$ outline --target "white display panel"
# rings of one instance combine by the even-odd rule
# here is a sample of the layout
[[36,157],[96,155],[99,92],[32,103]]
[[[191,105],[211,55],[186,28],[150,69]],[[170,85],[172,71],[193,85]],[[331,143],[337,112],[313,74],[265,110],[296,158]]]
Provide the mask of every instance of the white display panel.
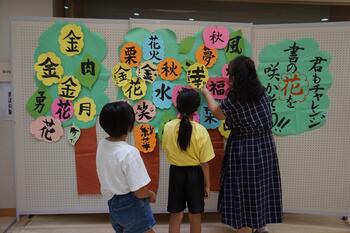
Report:
[[[55,144],[40,143],[29,134],[29,126],[32,119],[25,109],[26,102],[36,89],[34,82],[34,54],[40,35],[57,20],[85,23],[91,31],[100,33],[107,41],[107,56],[103,62],[110,71],[118,61],[117,49],[130,27],[143,27],[151,30],[166,28],[173,30],[178,37],[178,41],[197,32],[207,25],[225,25],[237,29],[242,29],[244,36],[251,41],[256,65],[259,52],[264,46],[285,39],[314,38],[320,44],[320,49],[329,52],[332,58],[330,68],[333,78],[333,84],[329,91],[330,103],[326,124],[319,129],[294,136],[276,137],[282,177],[284,207],[285,211],[305,213],[340,214],[350,212],[350,91],[350,25],[345,23],[331,24],[271,25],[255,26],[248,24],[155,20],[105,20],[83,19],[33,18],[16,18],[11,21],[11,30],[13,75],[15,135],[14,141],[15,147],[17,210],[19,214],[91,213],[98,212],[107,212],[106,201],[99,195],[78,195],[76,184],[75,160],[73,147],[64,139]],[[168,166],[161,151],[160,166],[160,175],[157,204],[151,205],[155,213],[166,212],[168,179]],[[206,204],[207,211],[216,211],[217,194],[213,192]],[[116,89],[111,79],[106,92],[112,102],[116,98]],[[97,126],[97,136],[98,140],[106,135]]]

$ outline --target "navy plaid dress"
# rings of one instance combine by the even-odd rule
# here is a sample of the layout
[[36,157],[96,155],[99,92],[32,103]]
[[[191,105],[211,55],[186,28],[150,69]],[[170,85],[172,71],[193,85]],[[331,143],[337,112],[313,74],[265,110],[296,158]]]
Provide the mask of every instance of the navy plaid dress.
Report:
[[272,118],[269,99],[265,93],[257,103],[246,104],[242,104],[232,101],[228,98],[221,103],[221,108],[226,116],[226,123],[232,130],[227,142],[224,159],[222,165],[220,181],[220,188],[218,204],[218,209],[222,216],[222,222],[237,229],[244,227],[258,228],[270,223],[278,223],[282,222],[282,199],[280,175],[276,149],[271,129],[272,125]]

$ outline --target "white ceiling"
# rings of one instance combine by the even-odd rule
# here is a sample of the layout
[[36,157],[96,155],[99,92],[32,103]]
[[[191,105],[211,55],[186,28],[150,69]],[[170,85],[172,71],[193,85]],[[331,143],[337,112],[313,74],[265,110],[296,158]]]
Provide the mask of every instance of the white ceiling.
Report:
[[[231,0],[198,1],[189,0],[185,2],[173,1],[164,1],[160,2],[154,1],[143,1],[139,2],[131,1],[115,1],[101,0],[97,1],[93,0],[84,0],[83,16],[89,18],[103,18],[118,19],[137,18],[158,19],[181,20],[186,20],[190,18],[200,21],[242,22],[251,22],[257,24],[280,23],[295,23],[320,22],[321,18],[329,17],[329,11],[330,7],[327,5],[311,5],[279,4],[243,3]],[[135,16],[133,12],[138,12],[140,16]]]

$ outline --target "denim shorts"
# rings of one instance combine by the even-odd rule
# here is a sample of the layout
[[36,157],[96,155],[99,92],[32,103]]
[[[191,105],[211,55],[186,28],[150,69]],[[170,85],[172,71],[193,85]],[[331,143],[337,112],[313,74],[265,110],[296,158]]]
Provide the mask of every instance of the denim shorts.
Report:
[[146,199],[138,199],[132,192],[124,195],[114,195],[108,202],[111,223],[116,233],[141,233],[145,232],[153,227],[156,223],[148,200]]

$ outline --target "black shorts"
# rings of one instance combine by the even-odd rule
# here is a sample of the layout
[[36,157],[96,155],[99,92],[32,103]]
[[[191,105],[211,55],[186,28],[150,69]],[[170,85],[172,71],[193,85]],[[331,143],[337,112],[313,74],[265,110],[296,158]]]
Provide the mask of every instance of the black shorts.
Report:
[[182,167],[171,165],[170,168],[169,183],[168,198],[168,202],[167,211],[171,213],[177,213],[183,211],[186,207],[186,203],[190,213],[196,214],[204,212],[204,178],[201,166],[186,166]]

